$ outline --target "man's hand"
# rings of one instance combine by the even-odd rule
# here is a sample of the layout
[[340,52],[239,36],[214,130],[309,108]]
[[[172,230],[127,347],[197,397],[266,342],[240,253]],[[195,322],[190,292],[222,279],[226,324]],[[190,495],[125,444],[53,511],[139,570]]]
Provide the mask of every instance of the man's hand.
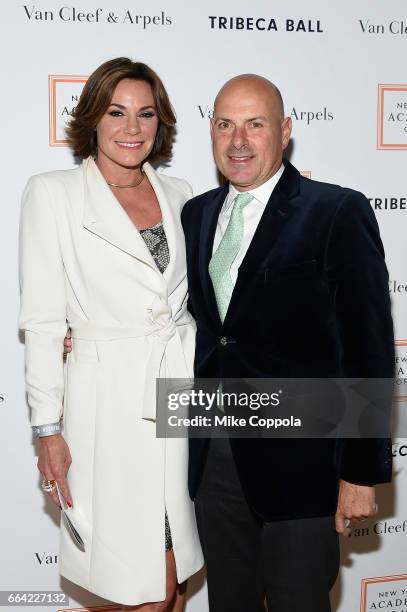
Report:
[[64,339],[64,349],[63,358],[65,362],[67,355],[72,351],[72,347],[71,332],[69,328]]
[[373,486],[366,486],[353,484],[342,480],[340,482],[338,504],[335,519],[335,524],[337,532],[343,535],[349,535],[350,531],[348,528],[350,520],[362,521],[371,516],[374,516],[377,512],[377,506],[375,502],[375,491]]
[[[37,466],[44,479],[49,480],[55,480],[58,485],[61,495],[71,508],[73,504],[66,478],[67,473],[71,464],[71,455],[67,444],[61,434],[39,437],[39,456]],[[56,505],[60,506],[58,495],[56,489],[48,494]]]

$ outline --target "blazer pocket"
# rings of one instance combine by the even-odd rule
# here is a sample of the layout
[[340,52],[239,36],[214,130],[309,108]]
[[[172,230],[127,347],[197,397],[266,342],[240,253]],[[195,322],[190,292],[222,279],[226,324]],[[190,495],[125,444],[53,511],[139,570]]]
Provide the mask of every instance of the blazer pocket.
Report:
[[265,268],[262,271],[264,283],[277,282],[284,282],[284,280],[295,280],[299,282],[303,279],[309,281],[311,278],[316,276],[317,270],[317,260],[315,259],[298,262],[295,262],[278,266]]

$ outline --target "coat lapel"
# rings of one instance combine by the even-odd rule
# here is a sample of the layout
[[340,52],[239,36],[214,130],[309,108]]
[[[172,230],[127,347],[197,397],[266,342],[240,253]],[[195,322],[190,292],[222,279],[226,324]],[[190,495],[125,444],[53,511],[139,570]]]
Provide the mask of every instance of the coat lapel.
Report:
[[180,218],[180,211],[182,206],[186,201],[181,192],[174,190],[169,191],[168,185],[164,185],[159,173],[157,173],[149,163],[144,163],[143,168],[152,186],[160,205],[164,229],[166,235],[170,256],[168,265],[163,274],[163,276],[168,285],[168,292],[171,293],[186,276],[186,265],[185,246],[183,240],[183,233]]
[[228,193],[229,186],[227,183],[224,187],[217,190],[208,202],[204,206],[202,214],[202,219],[200,235],[199,254],[199,272],[204,295],[206,299],[209,312],[217,326],[221,326],[217,305],[212,283],[209,274],[209,263],[212,256],[212,252],[218,217],[223,203]]
[[238,276],[231,299],[224,323],[226,325],[235,319],[241,309],[246,307],[247,301],[251,304],[253,300],[253,295],[248,289],[255,274],[265,260],[270,254],[282,229],[289,219],[291,210],[290,201],[299,192],[299,173],[289,162],[285,161],[285,169],[270,197],[239,270]]
[[151,255],[140,233],[114,196],[92,158],[88,158],[83,165],[85,192],[84,210],[82,224],[86,229],[146,264],[159,272]]

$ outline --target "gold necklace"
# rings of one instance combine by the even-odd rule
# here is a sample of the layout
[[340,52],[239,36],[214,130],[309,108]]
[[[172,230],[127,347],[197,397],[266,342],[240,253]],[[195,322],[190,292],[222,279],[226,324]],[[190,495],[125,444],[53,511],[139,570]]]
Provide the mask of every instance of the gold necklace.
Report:
[[141,175],[142,175],[138,182],[134,184],[117,184],[112,182],[106,181],[109,186],[120,188],[134,188],[139,186],[143,180],[145,175],[142,169],[141,171]]

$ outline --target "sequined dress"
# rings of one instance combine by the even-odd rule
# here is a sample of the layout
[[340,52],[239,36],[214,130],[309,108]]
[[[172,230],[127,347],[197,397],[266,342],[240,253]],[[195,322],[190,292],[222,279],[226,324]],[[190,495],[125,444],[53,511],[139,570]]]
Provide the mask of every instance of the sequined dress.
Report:
[[[163,273],[169,262],[169,250],[166,236],[162,222],[160,222],[155,225],[139,231],[147,246],[160,272]],[[165,545],[166,551],[172,550],[172,544],[171,533],[167,514],[165,511]]]

